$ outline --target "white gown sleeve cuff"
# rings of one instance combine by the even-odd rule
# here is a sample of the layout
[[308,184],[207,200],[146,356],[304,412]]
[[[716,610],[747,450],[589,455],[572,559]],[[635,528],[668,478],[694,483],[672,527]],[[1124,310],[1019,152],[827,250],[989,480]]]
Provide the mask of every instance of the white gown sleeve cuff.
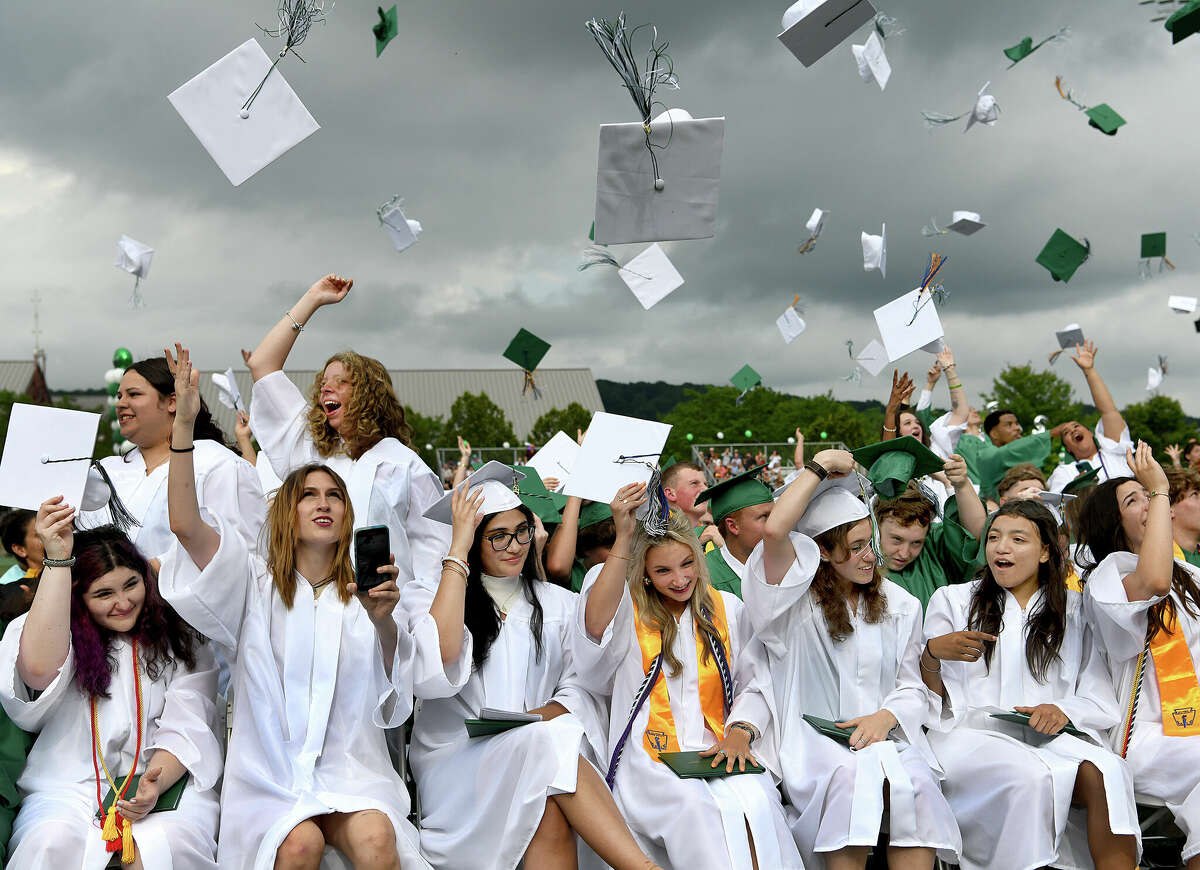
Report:
[[16,725],[26,731],[38,731],[47,717],[53,713],[58,701],[69,689],[73,680],[75,663],[73,647],[69,643],[67,655],[57,674],[48,686],[39,693],[32,692],[21,679],[17,671],[17,659],[22,630],[26,620],[26,615],[21,615],[9,625],[0,644],[0,705]]

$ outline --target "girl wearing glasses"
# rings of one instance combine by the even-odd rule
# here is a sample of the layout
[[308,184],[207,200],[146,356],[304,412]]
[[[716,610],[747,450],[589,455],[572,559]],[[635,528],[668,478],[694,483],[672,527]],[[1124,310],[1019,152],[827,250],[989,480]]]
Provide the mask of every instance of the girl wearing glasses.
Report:
[[[527,868],[575,868],[577,859],[576,834],[616,870],[654,867],[635,843],[600,775],[585,759],[596,753],[584,736],[598,734],[595,700],[577,684],[568,639],[577,596],[546,581],[534,543],[534,516],[514,491],[514,469],[490,462],[429,510],[432,517],[452,524],[452,541],[436,591],[420,578],[403,589],[402,604],[411,616],[420,659],[416,695],[423,700],[415,724],[409,758],[417,780],[422,813],[421,850],[435,867],[457,870],[511,870],[523,859]],[[490,736],[469,738],[463,720],[480,717],[484,709],[540,715],[541,720]]]

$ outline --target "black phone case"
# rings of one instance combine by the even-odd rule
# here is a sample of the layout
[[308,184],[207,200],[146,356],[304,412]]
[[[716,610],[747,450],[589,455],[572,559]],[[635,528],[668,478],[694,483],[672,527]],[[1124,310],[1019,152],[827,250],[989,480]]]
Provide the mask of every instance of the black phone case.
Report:
[[378,573],[378,568],[389,564],[390,542],[386,526],[374,526],[357,530],[355,534],[355,550],[356,584],[360,593],[368,591],[386,581],[387,577]]

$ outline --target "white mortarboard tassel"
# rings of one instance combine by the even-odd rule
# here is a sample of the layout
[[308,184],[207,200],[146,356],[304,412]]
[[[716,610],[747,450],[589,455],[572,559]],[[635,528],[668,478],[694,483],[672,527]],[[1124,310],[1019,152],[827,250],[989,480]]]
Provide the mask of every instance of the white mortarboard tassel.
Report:
[[648,310],[684,283],[684,280],[656,242],[622,266],[604,246],[591,246],[583,252],[584,260],[577,268],[581,271],[597,265],[607,265],[616,268],[621,278],[645,310]]
[[880,91],[885,89],[891,74],[891,67],[884,50],[883,43],[876,31],[872,31],[868,37],[864,45],[852,44],[851,49],[857,65],[860,78],[865,82],[869,83],[873,81],[878,84]]
[[830,212],[819,208],[814,208],[812,213],[805,226],[810,236],[805,241],[798,249],[799,254],[805,254],[813,249],[823,229],[824,223]]
[[422,226],[419,221],[407,219],[402,210],[403,200],[399,195],[393,197],[377,209],[377,216],[381,225],[388,231],[397,252],[403,252],[413,245],[418,239],[422,231]]
[[792,305],[788,306],[775,322],[785,342],[789,344],[801,335],[806,330],[806,324],[801,316],[802,312],[799,307],[800,296],[796,295]]
[[218,391],[218,399],[226,407],[237,411],[246,412],[234,374],[233,369],[229,368],[223,373],[212,373],[211,378]]
[[152,248],[126,235],[122,235],[117,244],[117,252],[115,266],[135,276],[135,283],[131,301],[133,307],[141,307],[144,303],[139,291],[141,279],[147,277],[154,252]]
[[944,126],[967,117],[967,123],[963,131],[969,130],[976,122],[989,127],[994,125],[999,116],[999,106],[994,96],[985,93],[990,86],[990,80],[980,89],[974,105],[970,111],[954,115],[944,113],[923,111],[922,115],[928,127]]
[[876,11],[869,0],[797,0],[785,12],[782,18],[782,32],[777,37],[805,67],[809,67],[861,27],[875,17]]
[[861,231],[861,240],[863,256],[863,265],[864,271],[872,271],[878,269],[882,277],[886,278],[886,223],[882,223],[881,235],[872,235]]

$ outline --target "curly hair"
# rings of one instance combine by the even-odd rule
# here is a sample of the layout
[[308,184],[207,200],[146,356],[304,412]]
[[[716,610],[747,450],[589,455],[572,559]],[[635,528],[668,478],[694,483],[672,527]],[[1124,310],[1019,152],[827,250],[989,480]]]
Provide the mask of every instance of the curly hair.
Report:
[[156,575],[147,561],[123,532],[113,526],[104,526],[75,533],[73,553],[77,563],[71,568],[71,640],[76,660],[74,680],[80,689],[90,695],[107,698],[113,671],[117,664],[113,647],[115,634],[97,624],[92,618],[84,601],[85,594],[97,579],[118,568],[128,568],[140,576],[145,586],[145,594],[141,610],[130,635],[138,644],[145,673],[152,680],[158,679],[170,664],[180,662],[190,669],[196,665],[196,648],[204,639],[160,596]]
[[[848,605],[833,565],[833,560],[846,561],[850,556],[847,540],[852,527],[865,520],[855,520],[830,529],[816,536],[815,540],[827,558],[822,559],[812,581],[812,592],[823,613],[831,639],[839,644],[854,632]],[[873,624],[881,622],[886,615],[888,602],[882,586],[883,575],[877,559],[870,583],[858,586],[866,607],[866,622]]]
[[[406,421],[405,409],[396,396],[389,374],[380,361],[351,351],[342,351],[331,356],[316,375],[311,389],[308,422],[309,431],[318,453],[324,458],[343,450],[350,458],[356,460],[377,443],[387,437],[394,437],[408,447],[412,446],[413,429]],[[353,390],[349,405],[344,409],[343,426],[346,436],[340,435],[328,422],[320,401],[321,389],[327,367],[336,360],[344,367]]]

